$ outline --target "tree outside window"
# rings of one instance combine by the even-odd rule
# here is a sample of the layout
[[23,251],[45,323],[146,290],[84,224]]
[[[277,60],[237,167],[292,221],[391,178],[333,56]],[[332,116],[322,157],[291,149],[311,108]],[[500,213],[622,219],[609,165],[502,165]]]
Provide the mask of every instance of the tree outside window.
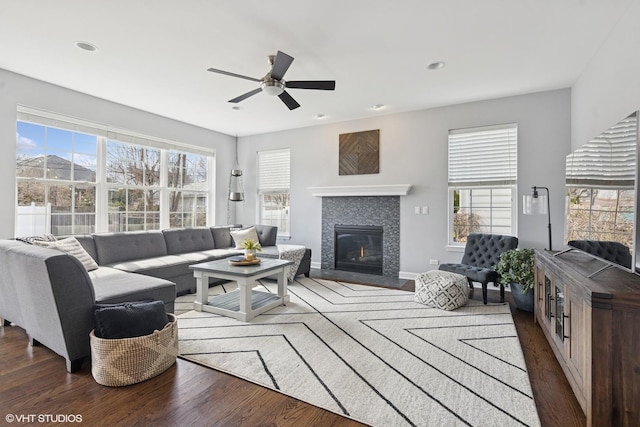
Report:
[[[108,223],[109,231],[115,232],[120,231],[151,230],[160,228],[160,150],[135,145],[118,141],[107,140],[106,176],[109,187],[109,208]],[[114,188],[114,184],[119,187]]]
[[566,240],[587,240],[616,241],[629,247],[633,246],[635,198],[635,191],[631,189],[597,188],[572,188],[568,189],[569,202],[566,228],[567,232]]
[[171,227],[197,227],[206,225],[206,217],[208,196],[207,191],[207,181],[208,159],[204,156],[190,153],[171,151],[168,156],[168,186],[171,190],[169,194],[169,217]]

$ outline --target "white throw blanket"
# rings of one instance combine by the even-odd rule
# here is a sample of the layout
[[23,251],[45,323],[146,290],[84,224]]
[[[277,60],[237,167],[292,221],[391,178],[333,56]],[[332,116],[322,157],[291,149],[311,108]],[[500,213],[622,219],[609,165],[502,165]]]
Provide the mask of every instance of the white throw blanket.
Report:
[[304,246],[296,245],[278,244],[277,246],[279,254],[279,258],[285,260],[293,261],[295,263],[290,266],[289,273],[287,278],[288,282],[293,280],[298,269],[301,261],[304,255],[306,249]]

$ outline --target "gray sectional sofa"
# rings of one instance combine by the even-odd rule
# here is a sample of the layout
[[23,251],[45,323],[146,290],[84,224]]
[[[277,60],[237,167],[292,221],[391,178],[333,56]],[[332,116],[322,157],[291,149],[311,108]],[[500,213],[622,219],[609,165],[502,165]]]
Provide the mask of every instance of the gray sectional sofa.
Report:
[[[0,276],[0,318],[24,328],[34,344],[41,343],[65,358],[69,373],[80,369],[83,359],[90,355],[89,333],[93,327],[93,308],[96,303],[113,303],[151,299],[163,301],[167,312],[173,312],[176,294],[195,292],[195,280],[189,264],[224,258],[241,253],[234,245],[230,232],[235,225],[201,228],[121,233],[110,233],[75,236],[85,250],[98,264],[99,268],[88,271],[78,258],[58,250],[31,245],[15,240],[0,240],[0,267],[3,272]],[[277,258],[279,254],[276,245],[277,227],[255,225],[259,240],[264,249],[260,256]],[[309,274],[311,253],[308,248],[296,274]]]

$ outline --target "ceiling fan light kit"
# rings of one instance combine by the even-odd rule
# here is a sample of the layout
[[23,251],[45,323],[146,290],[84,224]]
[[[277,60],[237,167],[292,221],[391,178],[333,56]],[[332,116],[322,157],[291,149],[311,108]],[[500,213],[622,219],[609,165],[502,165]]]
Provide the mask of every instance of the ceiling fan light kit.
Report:
[[244,79],[260,83],[260,87],[230,100],[231,103],[237,103],[254,95],[263,91],[271,96],[278,96],[285,105],[291,110],[298,108],[301,105],[284,89],[335,90],[335,81],[284,81],[284,75],[292,63],[294,58],[279,50],[276,55],[272,55],[268,56],[268,61],[271,66],[271,71],[261,79],[254,78],[234,73],[213,68],[209,68],[208,71],[221,74]]
[[269,95],[273,96],[277,96],[284,92],[285,85],[278,81],[271,80],[269,81],[262,81],[261,86],[262,90]]

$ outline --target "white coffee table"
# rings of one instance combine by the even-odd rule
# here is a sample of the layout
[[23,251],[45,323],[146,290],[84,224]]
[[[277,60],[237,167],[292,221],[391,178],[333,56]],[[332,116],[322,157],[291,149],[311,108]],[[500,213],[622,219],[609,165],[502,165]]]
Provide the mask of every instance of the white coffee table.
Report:
[[[209,312],[234,318],[241,321],[249,321],[257,315],[289,301],[289,296],[287,292],[287,279],[289,267],[294,262],[286,260],[261,258],[261,263],[253,265],[241,266],[233,265],[226,259],[201,263],[190,266],[196,279],[196,299],[193,310]],[[213,278],[236,281],[239,285],[237,290],[209,299],[208,294],[209,278]],[[267,292],[252,290],[258,284],[257,279],[277,274],[278,291],[277,295]]]

